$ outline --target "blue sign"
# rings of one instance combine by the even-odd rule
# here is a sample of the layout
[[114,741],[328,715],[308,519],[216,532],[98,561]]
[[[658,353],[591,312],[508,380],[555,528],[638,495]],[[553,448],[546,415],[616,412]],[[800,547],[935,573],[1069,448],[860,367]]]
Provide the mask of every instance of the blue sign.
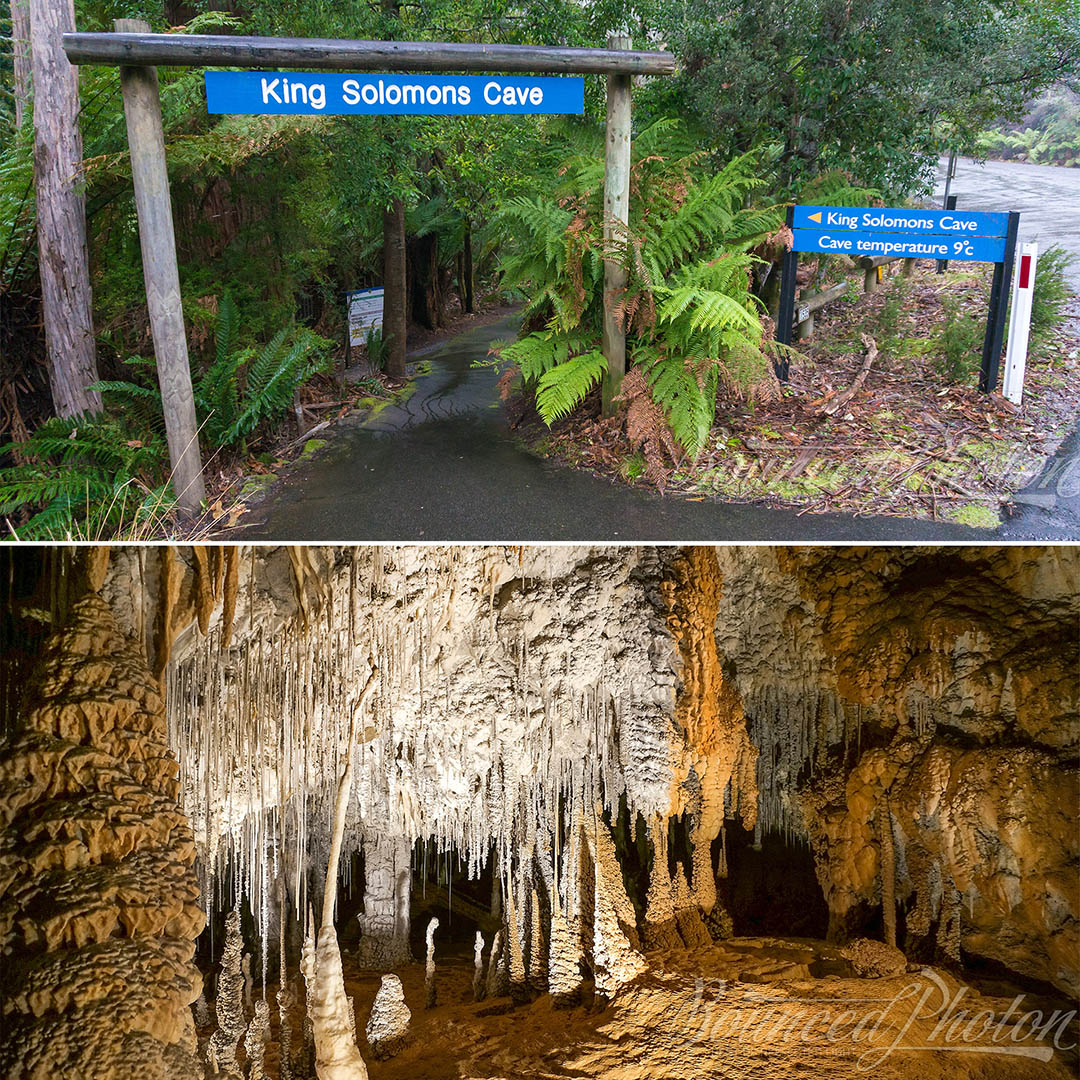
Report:
[[858,257],[868,256],[926,258],[960,261],[1001,262],[1004,258],[1006,237],[970,236],[953,234],[945,235],[932,235],[913,233],[879,233],[846,231],[842,229],[805,229],[795,228],[793,232],[794,237],[793,252],[820,252]]
[[876,233],[936,234],[952,236],[974,237],[978,236],[1003,237],[1007,234],[1008,214],[1003,212],[971,212],[952,210],[932,210],[897,208],[860,208],[795,205],[793,223],[795,229],[821,229]]
[[253,115],[328,115],[367,114],[462,115],[495,114],[582,114],[584,110],[584,80],[580,77],[431,76],[391,74],[342,74],[206,70],[205,83],[209,113]]

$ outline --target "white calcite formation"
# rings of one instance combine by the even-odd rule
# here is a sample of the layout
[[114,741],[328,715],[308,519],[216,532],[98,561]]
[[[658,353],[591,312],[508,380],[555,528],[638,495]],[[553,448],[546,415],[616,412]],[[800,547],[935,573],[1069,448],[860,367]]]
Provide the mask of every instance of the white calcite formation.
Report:
[[366,1038],[375,1057],[380,1059],[392,1056],[401,1050],[407,1042],[411,1013],[405,1003],[402,985],[399,977],[392,974],[382,976],[380,988],[376,995],[366,1029]]
[[485,995],[485,989],[483,977],[483,962],[482,957],[484,946],[484,940],[482,932],[478,930],[475,935],[474,952],[474,972],[472,984],[473,1001],[481,1001]]
[[436,973],[434,935],[439,925],[439,918],[432,918],[429,922],[426,932],[425,997],[425,1008],[430,1009],[435,1007],[437,1003]]

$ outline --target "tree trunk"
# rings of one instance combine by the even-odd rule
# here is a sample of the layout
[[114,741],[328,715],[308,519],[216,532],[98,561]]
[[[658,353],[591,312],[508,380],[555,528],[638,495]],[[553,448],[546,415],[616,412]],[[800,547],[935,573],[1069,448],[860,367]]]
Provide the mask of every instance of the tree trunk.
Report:
[[25,112],[30,102],[31,78],[30,23],[29,0],[10,0],[10,8],[12,25],[15,113],[16,129],[21,128]]
[[406,325],[406,267],[404,205],[401,199],[394,199],[391,205],[384,213],[384,242],[383,247],[384,271],[383,336],[388,348],[386,370],[392,378],[405,378],[405,370],[407,336]]
[[411,292],[413,320],[432,330],[438,330],[443,324],[443,301],[438,262],[438,236],[433,232],[420,237],[413,237],[407,243],[409,261],[412,270],[411,281]]
[[41,279],[48,368],[54,408],[61,417],[101,409],[100,395],[87,389],[98,377],[95,354],[87,248],[84,197],[77,187],[77,171],[82,158],[82,142],[77,120],[79,108],[77,73],[62,51],[61,34],[75,31],[73,0],[30,0],[31,59],[34,91],[34,168],[38,222],[39,270]]
[[464,251],[463,256],[464,270],[463,277],[464,289],[463,300],[465,313],[474,314],[474,279],[472,241],[471,224],[467,222],[464,238]]

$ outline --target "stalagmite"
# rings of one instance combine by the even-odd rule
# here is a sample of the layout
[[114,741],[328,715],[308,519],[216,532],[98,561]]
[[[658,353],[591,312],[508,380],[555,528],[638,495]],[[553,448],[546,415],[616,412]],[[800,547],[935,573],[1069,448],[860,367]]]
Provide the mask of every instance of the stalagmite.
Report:
[[489,953],[486,976],[486,997],[492,997],[505,996],[509,991],[509,978],[504,964],[503,931],[499,929],[494,936]]
[[329,856],[323,897],[322,918],[316,946],[314,987],[310,1005],[316,1054],[316,1072],[319,1080],[366,1080],[367,1071],[356,1044],[354,1015],[351,1003],[346,995],[340,955],[334,923],[340,855],[352,782],[354,751],[357,734],[357,720],[377,682],[379,672],[372,659],[367,680],[351,712],[344,767],[337,791]]
[[668,823],[657,816],[649,822],[649,832],[653,845],[653,857],[650,869],[644,928],[644,944],[647,949],[669,949],[681,947],[682,943],[677,927],[673,897],[673,888],[668,865]]
[[284,875],[281,875],[279,897],[279,987],[276,997],[279,1013],[279,1080],[292,1080],[292,1035],[291,1010],[294,1003],[294,996],[290,988],[288,973],[286,946],[286,926],[288,913],[285,902],[285,892]]
[[240,1077],[240,1072],[235,1058],[237,1046],[248,1028],[243,1005],[244,977],[242,970],[243,941],[241,935],[239,910],[234,908],[226,918],[226,936],[216,988],[216,1013],[218,1028],[211,1037],[209,1047],[217,1071],[228,1077]]
[[880,851],[882,904],[885,944],[896,948],[896,897],[895,874],[896,863],[888,792],[885,791],[878,806],[878,831]]
[[626,932],[627,908],[632,918],[633,909],[626,894],[620,869],[607,827],[601,820],[586,830],[594,866],[593,897],[592,955],[596,992],[610,1000],[619,988],[649,968],[647,962],[630,941]]
[[253,1018],[248,1026],[244,1041],[244,1047],[248,1065],[247,1080],[263,1080],[266,1076],[264,1063],[265,1045],[269,1032],[270,1022],[269,1007],[265,999],[260,999],[255,1002]]
[[483,964],[482,955],[485,943],[482,932],[478,930],[475,935],[474,952],[474,971],[472,985],[473,1000],[478,1002],[484,999],[486,989],[483,977]]
[[542,911],[538,891],[534,887],[530,892],[530,899],[528,915],[529,945],[529,959],[527,975],[529,984],[536,989],[543,990],[547,988],[547,945]]
[[503,951],[508,963],[510,991],[512,997],[519,999],[524,998],[526,978],[524,956],[521,942],[520,925],[520,907],[515,896],[516,891],[514,876],[509,876],[506,889],[506,921],[504,925],[504,937],[505,947]]
[[562,910],[552,910],[548,965],[548,988],[557,1007],[567,1007],[579,1002],[582,979],[580,972],[582,953],[579,936],[571,929],[570,921]]
[[434,955],[435,948],[434,943],[434,934],[439,925],[439,918],[432,918],[429,922],[426,933],[425,999],[425,1008],[430,1009],[435,1007],[437,1003],[437,993],[435,977],[436,969]]
[[387,1058],[399,1052],[407,1042],[411,1013],[405,1003],[402,985],[399,976],[392,974],[382,975],[380,989],[376,995],[365,1031],[366,1037],[376,1059]]
[[681,862],[677,868],[672,884],[672,901],[677,929],[683,945],[687,948],[694,948],[711,944],[712,938],[702,919],[695,894],[691,890],[686,878]]
[[357,916],[361,933],[357,951],[357,963],[362,967],[383,971],[412,961],[409,945],[409,903],[411,890],[410,845],[406,837],[386,835],[385,828],[369,827],[371,831],[365,838],[364,849],[365,860],[364,911]]

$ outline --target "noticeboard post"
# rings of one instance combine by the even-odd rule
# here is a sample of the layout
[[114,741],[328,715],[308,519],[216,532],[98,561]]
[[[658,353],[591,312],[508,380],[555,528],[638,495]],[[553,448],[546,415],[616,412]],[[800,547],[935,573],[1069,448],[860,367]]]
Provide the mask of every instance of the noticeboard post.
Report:
[[[792,250],[785,254],[781,276],[781,292],[776,338],[782,345],[791,343],[798,258],[801,251],[857,257],[931,258],[940,260],[990,262],[995,264],[980,375],[980,389],[988,394],[996,387],[1004,332],[1008,292],[1011,280],[1019,218],[1018,213],[897,208],[858,208],[831,206],[797,205],[789,208],[787,223],[793,234]],[[788,362],[779,363],[776,374],[784,381],[788,376]]]
[[348,315],[349,346],[354,347],[365,345],[369,331],[382,327],[383,313],[384,287],[347,292],[346,296]]

